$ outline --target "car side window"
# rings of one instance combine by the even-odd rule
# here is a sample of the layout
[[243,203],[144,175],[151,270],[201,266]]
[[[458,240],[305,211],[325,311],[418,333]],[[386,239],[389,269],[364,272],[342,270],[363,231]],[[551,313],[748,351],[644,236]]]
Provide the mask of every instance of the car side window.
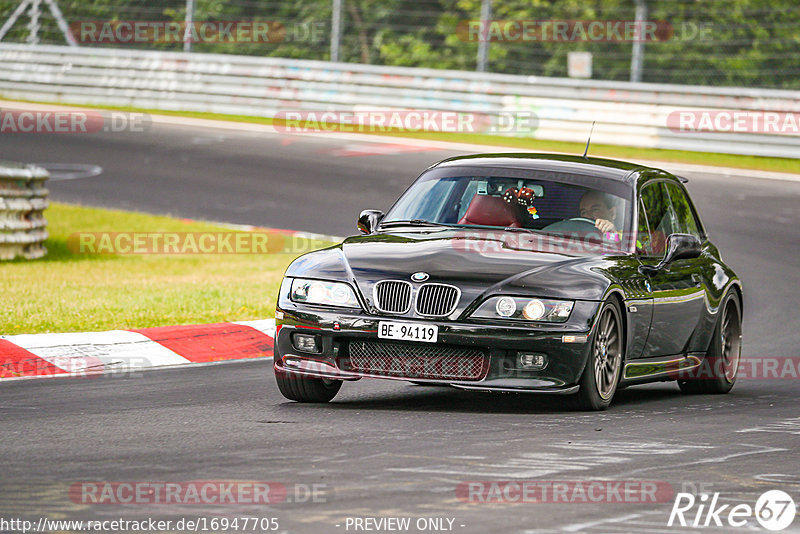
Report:
[[685,193],[677,184],[667,183],[666,188],[671,201],[672,207],[676,216],[676,232],[690,234],[700,238],[699,226]]
[[639,207],[636,243],[636,253],[644,255],[652,255],[653,253],[651,244],[649,228],[643,201],[640,199]]
[[674,216],[662,182],[656,182],[646,185],[641,192],[641,202],[644,208],[646,218],[647,230],[643,233],[640,214],[639,234],[637,236],[637,243],[641,244],[642,253],[648,255],[662,255],[665,249],[666,239],[673,231],[673,222]]

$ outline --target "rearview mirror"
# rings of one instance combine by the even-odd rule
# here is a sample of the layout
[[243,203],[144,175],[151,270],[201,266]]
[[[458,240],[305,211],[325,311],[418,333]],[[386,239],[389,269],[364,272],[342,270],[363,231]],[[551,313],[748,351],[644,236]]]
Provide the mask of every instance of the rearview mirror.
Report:
[[695,236],[690,234],[682,234],[676,233],[670,235],[667,240],[666,248],[666,252],[663,259],[656,266],[644,265],[639,266],[639,272],[643,274],[653,274],[675,261],[681,259],[691,259],[700,256],[702,249],[701,241]]
[[378,210],[363,210],[360,215],[357,223],[357,227],[363,234],[370,234],[374,232],[377,226],[385,214]]

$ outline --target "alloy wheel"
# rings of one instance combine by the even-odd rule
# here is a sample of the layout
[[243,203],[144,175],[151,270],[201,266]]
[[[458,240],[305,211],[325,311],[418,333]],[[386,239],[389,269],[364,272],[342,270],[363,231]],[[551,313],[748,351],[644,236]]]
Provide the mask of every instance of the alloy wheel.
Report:
[[594,345],[595,379],[598,393],[602,399],[609,399],[613,394],[617,384],[622,357],[622,346],[618,321],[612,309],[606,309],[601,317],[597,334]]

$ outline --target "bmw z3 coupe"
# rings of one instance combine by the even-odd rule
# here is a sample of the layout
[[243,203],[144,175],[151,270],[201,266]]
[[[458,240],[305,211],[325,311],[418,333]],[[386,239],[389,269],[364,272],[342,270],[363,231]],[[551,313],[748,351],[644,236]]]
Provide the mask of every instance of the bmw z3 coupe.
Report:
[[743,303],[742,283],[711,242],[684,185],[685,180],[660,169],[605,159],[542,154],[485,154],[450,158],[427,168],[386,214],[373,210],[363,211],[357,223],[362,235],[349,237],[340,244],[300,256],[287,268],[277,303],[274,372],[280,390],[287,399],[303,402],[328,402],[344,383],[365,377],[447,385],[465,390],[569,394],[581,410],[607,409],[619,387],[652,381],[675,380],[686,393],[726,393],[734,386],[740,357]]

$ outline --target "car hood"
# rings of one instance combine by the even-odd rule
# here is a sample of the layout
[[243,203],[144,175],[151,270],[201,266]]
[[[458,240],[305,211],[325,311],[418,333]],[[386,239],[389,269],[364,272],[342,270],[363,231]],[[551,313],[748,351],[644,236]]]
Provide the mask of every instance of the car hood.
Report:
[[365,299],[372,305],[372,288],[377,281],[389,279],[411,281],[411,275],[417,272],[428,273],[428,281],[452,284],[461,289],[462,297],[454,316],[458,314],[483,295],[501,293],[579,300],[601,300],[610,283],[607,268],[611,257],[571,250],[567,242],[536,234],[500,231],[467,231],[446,229],[442,230],[380,234],[350,237],[337,246],[303,255],[287,269],[287,276],[348,280],[355,282]]

